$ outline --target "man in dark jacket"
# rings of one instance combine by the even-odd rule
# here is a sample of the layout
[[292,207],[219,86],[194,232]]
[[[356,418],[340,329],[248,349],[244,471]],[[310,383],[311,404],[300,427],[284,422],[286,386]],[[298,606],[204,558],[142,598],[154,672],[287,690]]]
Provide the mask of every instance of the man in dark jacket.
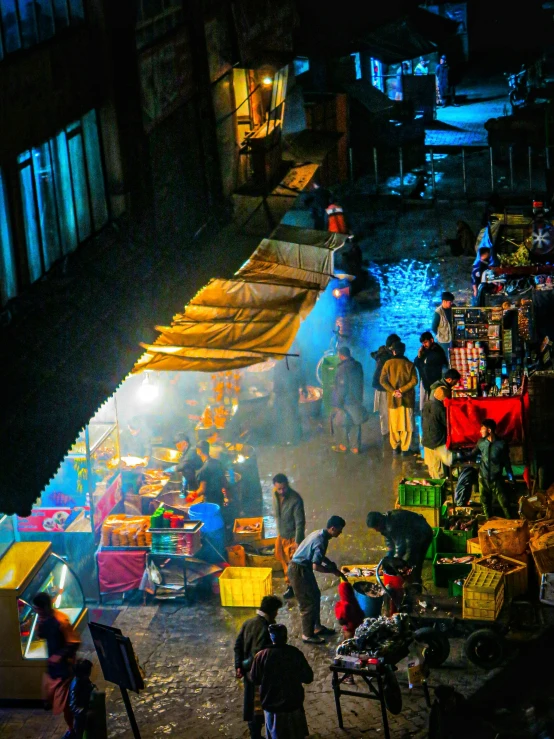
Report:
[[439,63],[436,67],[435,73],[436,77],[436,91],[437,95],[436,98],[437,106],[444,107],[446,104],[446,99],[448,94],[449,82],[449,65],[448,67],[446,56],[443,54],[440,58]]
[[361,445],[361,425],[366,421],[366,414],[363,404],[363,387],[364,377],[361,363],[352,358],[349,347],[340,347],[338,351],[340,362],[336,371],[333,392],[333,402],[334,410],[331,417],[331,429],[334,436],[336,434],[339,443],[332,446],[333,451],[345,453],[349,447],[352,453],[359,453]]
[[377,531],[384,536],[388,552],[388,556],[403,559],[411,566],[413,583],[417,585],[421,585],[422,570],[426,552],[432,542],[433,534],[432,529],[422,515],[406,510],[400,509],[389,511],[385,514],[378,512],[369,512],[366,521],[368,527]]
[[[306,395],[306,379],[303,365],[300,357],[291,356],[287,359],[282,359],[277,362],[273,372],[274,388],[273,386],[275,421],[274,428],[277,441],[284,444],[288,443],[295,444],[299,442],[302,437],[302,428],[299,408],[300,394]],[[296,347],[291,350],[295,351]]]
[[446,409],[444,405],[444,400],[451,397],[451,389],[460,379],[459,371],[451,369],[445,373],[445,377],[431,385],[431,398],[425,403],[422,413],[422,442],[424,449],[424,459],[429,471],[431,479],[441,479],[446,477],[446,468],[452,465],[452,453],[446,448],[447,429]]
[[505,469],[509,478],[512,482],[514,477],[507,443],[496,435],[496,422],[492,419],[485,419],[482,423],[480,430],[481,437],[474,448],[466,458],[471,459],[480,456],[479,479],[479,491],[484,514],[488,519],[492,512],[492,504],[495,495],[505,516],[508,520],[511,517],[505,491],[503,471]]
[[282,624],[270,625],[269,630],[272,646],[262,650],[255,657],[251,673],[251,679],[255,685],[260,685],[260,696],[265,715],[266,735],[267,739],[305,739],[309,734],[303,703],[304,699],[303,684],[313,683],[313,672],[303,653],[295,647],[287,644],[287,628]]
[[388,402],[387,393],[380,383],[380,377],[382,369],[386,361],[392,358],[393,355],[390,347],[396,342],[401,342],[400,336],[393,334],[388,336],[384,345],[380,346],[378,350],[371,352],[371,357],[375,360],[376,365],[372,381],[372,386],[375,390],[374,397],[374,405],[373,409],[374,413],[379,413],[381,435],[384,439],[389,437]]
[[263,721],[261,706],[255,706],[258,697],[253,683],[250,678],[250,673],[255,656],[261,650],[271,645],[271,640],[269,636],[269,625],[275,623],[279,608],[283,605],[281,600],[275,596],[265,596],[262,600],[260,607],[254,617],[244,622],[237,637],[234,649],[236,678],[244,678],[244,694],[243,717],[248,723],[251,739],[261,739],[261,732]]
[[294,597],[294,591],[290,584],[287,573],[288,565],[298,546],[305,537],[305,517],[304,504],[300,495],[289,486],[288,478],[283,473],[279,473],[273,477],[274,490],[273,501],[274,514],[276,521],[278,533],[275,548],[275,557],[282,564],[286,582],[288,587],[283,596],[286,600]]
[[421,346],[414,362],[420,378],[420,410],[423,409],[424,404],[429,398],[431,386],[442,378],[443,370],[448,369],[448,361],[445,353],[441,346],[435,342],[431,331],[426,331],[421,334],[420,339]]

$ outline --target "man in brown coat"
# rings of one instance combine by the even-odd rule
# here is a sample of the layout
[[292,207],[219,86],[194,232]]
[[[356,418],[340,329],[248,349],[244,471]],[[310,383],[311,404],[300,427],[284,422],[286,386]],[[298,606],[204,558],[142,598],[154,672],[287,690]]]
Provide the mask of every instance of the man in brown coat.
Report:
[[381,372],[380,381],[381,386],[387,391],[389,414],[389,429],[391,446],[394,454],[398,456],[401,452],[405,456],[409,456],[413,430],[413,419],[415,403],[415,387],[417,383],[417,376],[415,365],[404,357],[405,347],[404,342],[395,342],[391,348],[393,355],[384,365]]

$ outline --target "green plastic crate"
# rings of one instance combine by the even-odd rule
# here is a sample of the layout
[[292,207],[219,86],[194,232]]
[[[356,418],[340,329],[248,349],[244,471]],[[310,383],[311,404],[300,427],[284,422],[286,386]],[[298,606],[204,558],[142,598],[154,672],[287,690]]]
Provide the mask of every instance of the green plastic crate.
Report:
[[440,531],[440,527],[433,527],[433,539],[427,551],[425,556],[425,560],[433,560],[437,550],[437,539]]
[[[433,562],[433,582],[438,587],[448,587],[449,580],[465,579],[472,569],[472,563],[464,564],[439,564],[438,560],[443,557],[454,557],[460,554],[459,552],[436,552]],[[473,555],[477,557],[479,555]]]
[[448,597],[463,597],[463,581],[461,585],[457,584],[458,580],[463,580],[463,578],[456,578],[448,581]]
[[437,508],[441,507],[445,497],[445,490],[446,480],[428,480],[433,484],[429,486],[417,485],[405,485],[405,479],[400,483],[398,490],[399,504],[402,506],[420,506]]
[[477,532],[476,529],[477,527],[475,523],[474,525],[469,531],[449,530],[441,528],[438,536],[437,545],[438,550],[459,553],[466,553],[467,549],[467,541],[475,537]]

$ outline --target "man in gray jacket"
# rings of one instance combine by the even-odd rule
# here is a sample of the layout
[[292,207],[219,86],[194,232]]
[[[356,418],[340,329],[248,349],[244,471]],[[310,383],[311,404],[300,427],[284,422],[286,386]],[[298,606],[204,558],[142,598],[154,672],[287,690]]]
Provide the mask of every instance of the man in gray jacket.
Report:
[[287,589],[283,596],[286,600],[294,597],[294,591],[288,578],[288,566],[298,546],[305,537],[305,514],[303,501],[300,495],[289,486],[288,478],[283,473],[278,473],[273,479],[274,488],[273,503],[278,535],[275,547],[275,557],[282,565],[287,585]]
[[443,292],[441,296],[441,305],[437,307],[433,316],[432,325],[432,330],[435,334],[437,343],[443,348],[448,360],[449,356],[449,351],[452,345],[452,307],[455,297],[451,292]]

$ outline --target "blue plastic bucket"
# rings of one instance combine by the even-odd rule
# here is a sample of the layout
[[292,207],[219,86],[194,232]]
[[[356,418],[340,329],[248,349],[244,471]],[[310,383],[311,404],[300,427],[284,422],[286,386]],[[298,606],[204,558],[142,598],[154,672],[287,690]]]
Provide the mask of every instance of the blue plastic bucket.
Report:
[[209,534],[224,529],[224,524],[219,505],[211,503],[198,503],[190,506],[189,511],[189,518],[192,520],[199,520],[203,522],[203,532]]
[[374,597],[370,597],[361,592],[358,591],[357,586],[364,583],[355,583],[353,587],[356,599],[362,610],[365,617],[369,617],[376,618],[380,616],[383,602],[383,596]]

